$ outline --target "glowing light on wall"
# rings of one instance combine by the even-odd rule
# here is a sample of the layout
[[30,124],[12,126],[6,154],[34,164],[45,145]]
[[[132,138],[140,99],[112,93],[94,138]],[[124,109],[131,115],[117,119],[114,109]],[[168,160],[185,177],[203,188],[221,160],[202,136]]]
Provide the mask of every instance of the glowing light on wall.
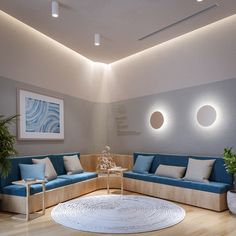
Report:
[[216,101],[218,100],[213,101],[213,99],[202,98],[202,101],[195,105],[193,109],[193,119],[195,120],[194,125],[199,131],[199,128],[203,129],[215,130],[220,128],[222,126],[220,125],[222,122],[222,112],[220,106],[219,106]]
[[[146,127],[152,135],[153,134],[161,134],[159,133],[165,134],[163,133],[168,134],[171,129],[171,123],[172,123],[169,118],[170,116],[168,105],[168,104],[158,102],[158,104],[155,104],[148,109],[146,115]],[[162,136],[163,137],[166,135]]]
[[215,120],[216,122],[217,115],[216,111],[214,107],[210,105],[205,105],[203,106],[198,110],[197,115],[197,120],[200,125],[204,127],[208,127],[214,124]]
[[163,114],[160,111],[156,111],[152,113],[150,119],[150,124],[153,129],[160,129],[162,126],[164,122],[164,118]]

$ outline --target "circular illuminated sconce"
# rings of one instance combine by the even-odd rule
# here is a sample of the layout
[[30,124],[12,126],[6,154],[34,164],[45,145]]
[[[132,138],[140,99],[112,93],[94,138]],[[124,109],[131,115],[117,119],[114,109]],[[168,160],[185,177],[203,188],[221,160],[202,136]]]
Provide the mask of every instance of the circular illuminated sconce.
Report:
[[197,120],[200,125],[204,127],[208,127],[212,125],[213,125],[216,120],[217,114],[215,108],[209,105],[205,105],[203,106],[198,110],[197,115]]
[[158,111],[156,111],[152,113],[150,118],[150,122],[151,126],[153,129],[157,129],[161,128],[164,122],[164,118],[162,113]]

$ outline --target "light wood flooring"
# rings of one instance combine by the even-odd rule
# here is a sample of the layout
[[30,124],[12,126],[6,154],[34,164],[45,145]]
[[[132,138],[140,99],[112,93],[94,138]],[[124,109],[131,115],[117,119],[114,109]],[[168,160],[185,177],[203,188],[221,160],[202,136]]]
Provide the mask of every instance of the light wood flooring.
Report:
[[[157,231],[145,233],[133,234],[128,235],[147,236],[200,236],[236,236],[236,217],[229,214],[228,210],[221,213],[215,212],[177,203],[184,208],[186,212],[186,216],[184,220],[180,223],[172,227]],[[56,223],[51,219],[50,215],[52,208],[48,208],[45,215],[33,220],[26,222],[17,220],[13,220],[11,217],[15,215],[13,214],[0,212],[0,235],[3,236],[14,236],[12,235],[27,236],[72,236],[76,235],[81,236],[89,236],[104,235],[102,234],[98,234],[78,231],[70,229]],[[106,194],[106,190],[101,190],[85,195],[99,195]],[[112,190],[112,193],[118,193],[118,190]],[[123,194],[133,194],[135,193],[126,192]],[[107,236],[112,234],[106,234]]]

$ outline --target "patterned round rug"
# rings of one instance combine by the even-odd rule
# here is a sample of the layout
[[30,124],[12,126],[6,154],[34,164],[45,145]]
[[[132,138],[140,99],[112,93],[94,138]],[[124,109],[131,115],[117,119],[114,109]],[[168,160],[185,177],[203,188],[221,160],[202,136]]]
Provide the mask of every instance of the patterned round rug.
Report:
[[137,233],[157,230],[172,226],[180,222],[185,218],[185,210],[175,204],[161,199],[143,196],[129,195],[102,195],[100,196],[91,196],[85,197],[59,204],[52,210],[51,215],[54,221],[67,227],[82,231],[86,231],[100,233]]

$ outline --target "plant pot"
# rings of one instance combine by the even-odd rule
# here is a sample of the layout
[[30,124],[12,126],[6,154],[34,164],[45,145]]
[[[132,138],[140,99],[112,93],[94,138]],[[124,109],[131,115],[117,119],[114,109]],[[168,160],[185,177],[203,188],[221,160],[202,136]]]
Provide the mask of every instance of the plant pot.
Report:
[[228,207],[230,211],[232,214],[236,215],[236,191],[234,190],[230,191],[228,191],[227,194],[227,201]]

